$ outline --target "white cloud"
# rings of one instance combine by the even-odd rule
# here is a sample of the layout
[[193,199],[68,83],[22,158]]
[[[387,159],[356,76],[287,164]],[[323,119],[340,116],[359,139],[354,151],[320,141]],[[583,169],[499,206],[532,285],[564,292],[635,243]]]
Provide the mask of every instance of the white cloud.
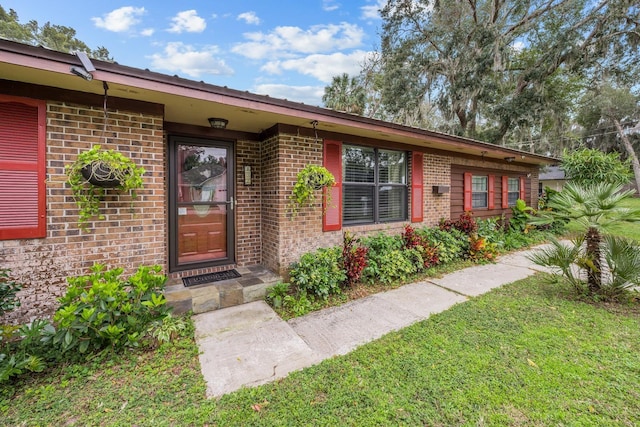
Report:
[[379,10],[383,9],[387,2],[387,0],[378,0],[373,4],[366,5],[361,7],[362,15],[362,19],[380,19]]
[[137,18],[143,15],[145,11],[144,7],[137,8],[129,6],[125,6],[103,15],[103,17],[92,17],[91,19],[98,28],[102,28],[114,32],[123,32],[127,31],[141,21]]
[[253,59],[260,59],[278,57],[292,57],[298,54],[309,54],[354,48],[361,45],[365,33],[358,25],[344,23],[312,26],[307,31],[298,27],[288,26],[277,27],[269,33],[257,32],[244,34],[245,38],[249,41],[235,45],[231,51]]
[[322,8],[324,11],[328,11],[328,12],[336,10],[340,8],[340,4],[335,2],[337,1],[335,0],[323,0],[322,4]]
[[261,22],[259,17],[252,11],[248,11],[250,12],[245,12],[238,15],[237,20],[242,20],[249,24],[257,25]]
[[172,18],[173,25],[167,30],[172,33],[193,32],[198,33],[203,31],[206,27],[206,23],[204,19],[198,16],[196,10],[189,10],[185,11],[182,11]]
[[285,71],[294,71],[304,75],[312,76],[325,83],[331,82],[333,76],[344,73],[355,75],[359,73],[363,62],[368,52],[357,50],[351,53],[347,54],[339,52],[327,55],[315,54],[302,58],[271,61],[267,62],[261,69],[261,70],[271,74],[281,74]]
[[152,28],[148,28],[143,30],[139,33],[143,36],[151,36],[154,34],[155,30]]
[[517,41],[512,44],[512,49],[517,52],[519,52],[523,51],[525,47],[525,43],[521,41]]
[[204,74],[217,75],[232,75],[233,71],[222,58],[217,57],[219,50],[217,46],[207,46],[197,51],[193,46],[187,45],[180,42],[174,42],[166,45],[163,52],[149,56],[153,67],[157,69],[167,70],[178,74],[182,73],[195,78],[199,77]]
[[295,86],[280,84],[258,84],[251,91],[257,94],[267,95],[273,98],[284,99],[292,101],[304,103],[308,105],[319,106],[323,104],[321,100],[324,93],[324,87],[318,86]]

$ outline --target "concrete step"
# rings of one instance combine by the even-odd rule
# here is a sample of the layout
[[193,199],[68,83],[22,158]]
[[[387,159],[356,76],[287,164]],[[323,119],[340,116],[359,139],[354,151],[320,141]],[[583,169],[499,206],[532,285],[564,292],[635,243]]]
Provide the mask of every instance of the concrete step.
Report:
[[264,299],[267,288],[274,285],[281,280],[280,276],[263,267],[259,266],[241,267],[235,268],[241,275],[241,277],[233,279],[196,285],[197,286],[185,287],[180,279],[168,284],[165,289],[165,295],[168,305],[172,307],[175,314],[181,314],[191,311],[195,314],[208,312]]

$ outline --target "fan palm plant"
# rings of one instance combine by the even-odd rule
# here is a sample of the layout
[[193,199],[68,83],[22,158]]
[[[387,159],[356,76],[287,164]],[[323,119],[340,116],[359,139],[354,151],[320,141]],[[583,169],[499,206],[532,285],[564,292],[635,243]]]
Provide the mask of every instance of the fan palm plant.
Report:
[[327,108],[354,114],[362,115],[364,111],[366,95],[363,87],[354,76],[350,78],[347,73],[344,73],[333,77],[331,85],[325,87],[325,93],[322,98],[322,100]]
[[[588,290],[593,294],[601,293],[603,281],[602,256],[601,250],[603,237],[613,225],[623,222],[640,222],[640,210],[624,207],[623,202],[634,194],[634,190],[623,191],[620,184],[604,183],[585,185],[569,182],[561,192],[553,194],[549,199],[548,206],[551,210],[543,213],[538,217],[532,218],[531,223],[535,225],[545,224],[557,220],[568,220],[573,222],[584,235],[585,257],[581,259],[580,267],[586,269]],[[539,263],[543,261],[539,257],[535,262]]]

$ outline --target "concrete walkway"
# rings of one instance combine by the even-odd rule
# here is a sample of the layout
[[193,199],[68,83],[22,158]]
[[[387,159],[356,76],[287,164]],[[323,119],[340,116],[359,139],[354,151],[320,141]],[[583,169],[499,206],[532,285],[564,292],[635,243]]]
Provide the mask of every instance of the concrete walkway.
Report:
[[527,277],[543,269],[527,259],[528,250],[500,257],[496,264],[473,266],[442,277],[405,285],[397,289],[373,295],[285,322],[262,300],[193,316],[196,328],[196,340],[200,349],[200,364],[207,387],[207,397],[217,397],[234,391],[244,386],[256,386],[287,376],[290,372],[308,367],[333,356],[345,354],[360,346],[393,331],[401,329],[492,289]]

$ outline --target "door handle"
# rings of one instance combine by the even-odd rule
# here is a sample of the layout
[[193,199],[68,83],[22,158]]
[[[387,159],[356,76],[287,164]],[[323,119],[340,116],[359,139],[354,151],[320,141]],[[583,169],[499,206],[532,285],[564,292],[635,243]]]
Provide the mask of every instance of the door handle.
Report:
[[230,201],[227,201],[226,204],[230,205],[230,209],[233,211],[237,202],[236,201],[233,196],[230,199]]

